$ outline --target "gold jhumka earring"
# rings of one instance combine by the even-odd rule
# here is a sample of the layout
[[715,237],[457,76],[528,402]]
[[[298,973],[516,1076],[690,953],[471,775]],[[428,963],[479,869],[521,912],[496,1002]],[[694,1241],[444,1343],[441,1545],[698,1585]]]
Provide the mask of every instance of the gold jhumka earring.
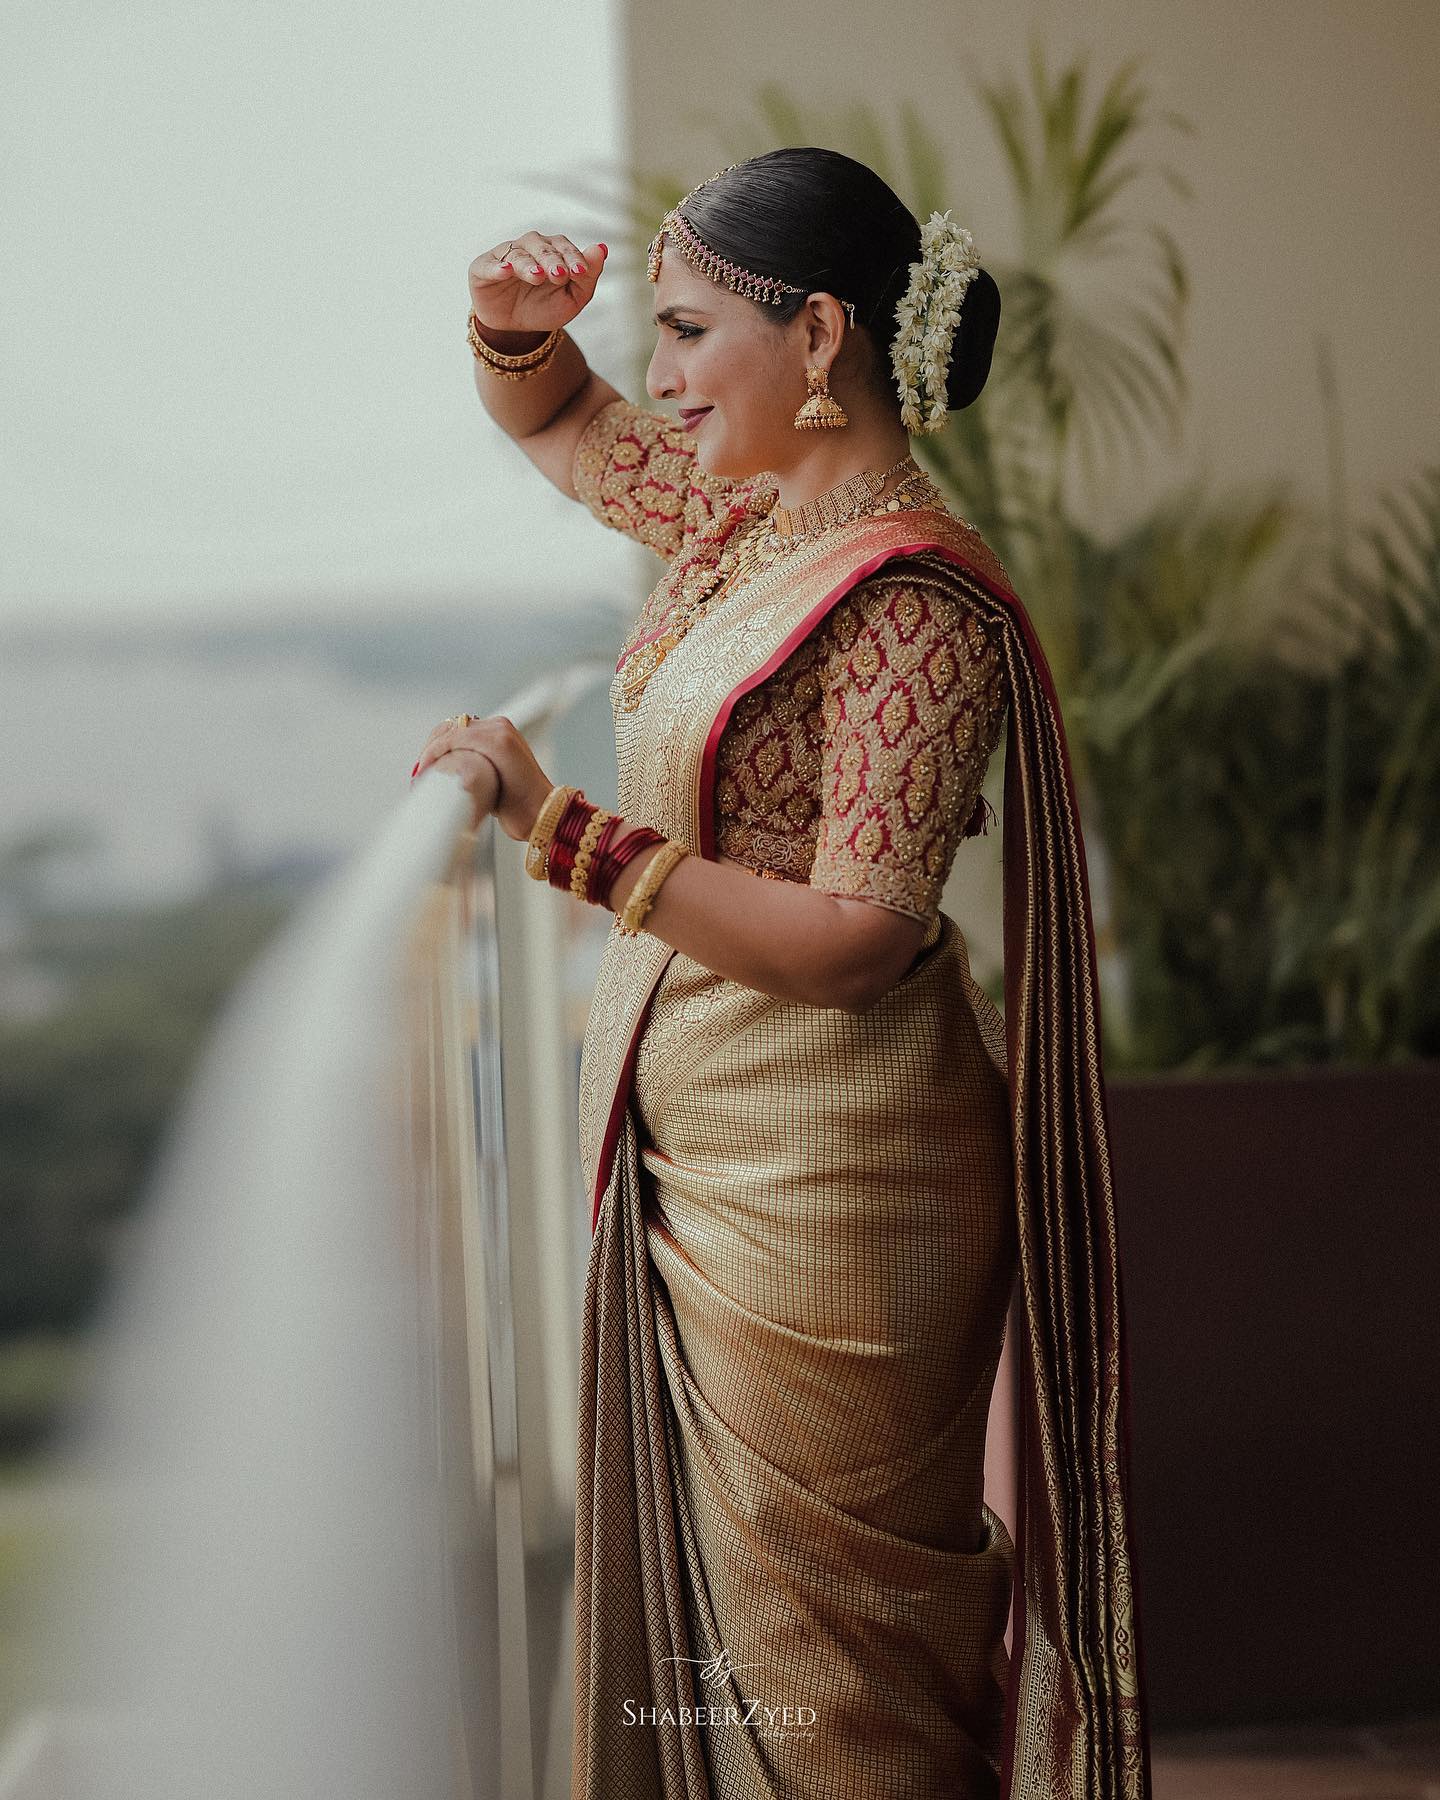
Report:
[[806,368],[806,375],[809,397],[797,413],[793,422],[796,430],[811,430],[842,428],[849,425],[848,415],[828,391],[828,372],[823,366]]

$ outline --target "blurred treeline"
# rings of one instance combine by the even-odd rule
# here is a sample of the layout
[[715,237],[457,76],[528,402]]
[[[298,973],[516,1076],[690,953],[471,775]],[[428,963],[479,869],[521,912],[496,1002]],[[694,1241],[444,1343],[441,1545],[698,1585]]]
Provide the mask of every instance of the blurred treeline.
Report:
[[27,1016],[0,1015],[0,1414],[0,1460],[21,1457],[39,1445],[76,1373],[78,1330],[90,1321],[175,1098],[231,984],[295,903],[295,883],[281,879],[229,884],[157,909],[57,909],[45,903],[43,873],[48,863],[81,847],[70,829],[26,835],[0,850],[0,904],[10,929],[0,953],[0,980],[9,994],[37,972],[53,983],[57,999]]

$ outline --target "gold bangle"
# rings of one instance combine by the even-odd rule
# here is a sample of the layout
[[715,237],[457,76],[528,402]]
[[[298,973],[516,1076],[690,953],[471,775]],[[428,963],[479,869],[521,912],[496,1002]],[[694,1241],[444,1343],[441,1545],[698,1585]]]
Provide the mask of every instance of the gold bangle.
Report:
[[472,309],[467,326],[467,340],[476,358],[487,366],[499,379],[520,380],[540,372],[552,359],[558,350],[565,327],[558,327],[548,333],[541,343],[528,351],[514,354],[505,353],[487,343],[481,334],[480,324]]
[[586,891],[590,866],[595,846],[607,821],[615,815],[597,806],[582,833],[576,852],[575,860],[570,875],[570,892],[583,901],[587,898]]
[[555,829],[570,799],[580,792],[578,788],[561,784],[554,787],[542,803],[528,838],[525,859],[525,870],[532,878],[542,882],[548,879],[549,851]]
[[674,840],[667,840],[647,864],[629,895],[619,916],[619,930],[626,935],[637,935],[665,879],[682,859],[689,854],[688,848]]
[[504,368],[528,368],[549,356],[552,352],[564,330],[564,326],[555,328],[543,336],[541,343],[524,352],[507,353],[490,344],[483,336],[484,328],[472,308],[467,323],[467,340],[478,355]]

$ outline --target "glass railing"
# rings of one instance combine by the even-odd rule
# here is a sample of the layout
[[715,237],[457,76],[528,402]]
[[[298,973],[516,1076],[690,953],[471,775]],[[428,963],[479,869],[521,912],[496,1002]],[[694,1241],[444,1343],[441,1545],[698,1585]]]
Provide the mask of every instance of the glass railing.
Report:
[[[362,854],[305,905],[246,975],[205,1051],[155,1167],[137,1234],[97,1335],[97,1375],[55,1458],[56,1556],[32,1595],[27,1640],[39,1644],[33,1690],[45,1695],[0,1749],[0,1800],[258,1800],[342,1793],[353,1800],[559,1800],[570,1792],[577,1335],[589,1231],[576,1142],[577,1050],[594,963],[610,917],[527,880],[518,846],[487,821],[474,833],[458,781],[425,777]],[[579,666],[506,705],[545,763],[549,728],[610,671]]]

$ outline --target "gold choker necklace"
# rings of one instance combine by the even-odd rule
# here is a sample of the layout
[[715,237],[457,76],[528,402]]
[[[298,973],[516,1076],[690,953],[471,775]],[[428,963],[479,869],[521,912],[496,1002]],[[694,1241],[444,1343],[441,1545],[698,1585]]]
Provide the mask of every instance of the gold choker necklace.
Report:
[[897,486],[894,510],[901,510],[902,491],[917,478],[928,479],[909,451],[885,471],[867,470],[838,484],[809,501],[792,508],[774,504],[768,513],[768,524],[778,544],[796,543],[871,512],[888,479],[907,467],[911,473]]

